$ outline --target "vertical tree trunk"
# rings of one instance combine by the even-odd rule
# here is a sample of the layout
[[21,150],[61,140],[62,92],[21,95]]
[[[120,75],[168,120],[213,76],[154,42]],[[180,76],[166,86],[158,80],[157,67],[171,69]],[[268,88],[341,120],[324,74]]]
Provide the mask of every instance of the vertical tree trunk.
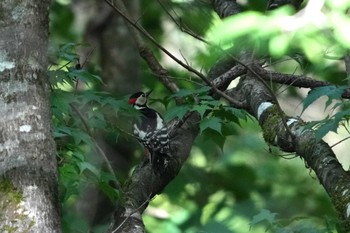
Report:
[[[98,1],[95,6],[96,10],[96,15],[91,17],[85,32],[85,40],[97,48],[95,52],[99,53],[99,62],[102,69],[101,75],[105,84],[102,89],[113,94],[124,95],[135,92],[141,89],[140,68],[140,60],[139,53],[136,47],[136,43],[122,17],[121,17],[114,12],[112,8],[103,1]],[[128,11],[133,13],[132,17],[138,20],[140,9],[140,0],[129,0],[125,2]]]
[[0,232],[60,232],[60,225],[57,189],[57,170],[55,154],[55,145],[51,133],[51,119],[48,90],[48,81],[46,72],[47,66],[47,49],[49,21],[48,17],[50,0],[35,1],[25,0],[20,1],[2,0],[0,4],[0,131]]

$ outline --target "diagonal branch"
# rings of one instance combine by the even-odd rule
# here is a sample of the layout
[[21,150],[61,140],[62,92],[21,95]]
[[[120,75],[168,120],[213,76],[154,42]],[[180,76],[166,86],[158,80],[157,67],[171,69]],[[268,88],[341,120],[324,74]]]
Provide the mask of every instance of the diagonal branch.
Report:
[[[304,75],[284,74],[276,72],[268,71],[267,71],[261,67],[255,65],[254,69],[257,74],[264,80],[266,81],[270,81],[276,83],[298,87],[307,88],[311,88],[311,89],[319,87],[326,86],[335,85],[331,83],[326,81],[316,80],[312,78],[308,77]],[[342,98],[349,99],[350,97],[350,90],[349,88],[342,94]]]
[[[199,115],[195,113],[190,113],[184,122],[180,126],[175,129],[174,135],[170,142],[171,153],[165,173],[160,176],[155,174],[150,164],[140,163],[135,169],[133,173],[123,188],[125,202],[120,204],[115,213],[114,216],[113,222],[108,232],[112,232],[117,228],[121,229],[117,232],[144,232],[144,224],[143,226],[141,215],[148,205],[148,201],[163,190],[168,183],[176,176],[189,155],[194,140],[199,132],[198,123],[200,119]],[[174,123],[179,125],[178,121]]]
[[314,170],[321,184],[325,189],[338,212],[340,217],[344,224],[347,232],[350,230],[350,214],[349,210],[350,202],[350,195],[348,195],[350,188],[350,178],[348,174],[343,168],[337,159],[331,147],[323,141],[317,141],[313,130],[305,127],[305,123],[301,119],[285,116],[290,131],[293,135],[293,138],[283,126],[283,122],[276,104],[271,96],[269,92],[263,84],[253,76],[249,76],[242,80],[234,90],[227,93],[233,96],[237,96],[237,92],[246,99],[248,108],[246,110],[252,114],[258,121],[262,129],[264,138],[266,142],[277,147],[286,152],[295,152],[306,161],[307,165]]

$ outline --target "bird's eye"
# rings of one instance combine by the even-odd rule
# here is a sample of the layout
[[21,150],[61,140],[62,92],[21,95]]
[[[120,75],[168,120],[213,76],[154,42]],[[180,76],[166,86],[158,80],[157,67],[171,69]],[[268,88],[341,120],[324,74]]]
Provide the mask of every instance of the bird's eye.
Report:
[[140,95],[143,97],[145,97],[145,94]]

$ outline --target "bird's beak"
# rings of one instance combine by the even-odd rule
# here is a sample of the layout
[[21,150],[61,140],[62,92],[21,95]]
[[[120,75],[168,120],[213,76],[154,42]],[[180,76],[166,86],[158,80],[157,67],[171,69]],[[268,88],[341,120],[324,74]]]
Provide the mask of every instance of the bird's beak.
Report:
[[148,96],[154,91],[152,90],[149,91],[145,93],[145,94],[148,99]]

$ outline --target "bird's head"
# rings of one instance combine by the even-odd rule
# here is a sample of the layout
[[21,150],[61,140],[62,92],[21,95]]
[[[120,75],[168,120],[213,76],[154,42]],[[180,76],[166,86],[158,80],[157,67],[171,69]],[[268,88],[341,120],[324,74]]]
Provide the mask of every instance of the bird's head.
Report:
[[152,89],[151,91],[145,93],[143,92],[137,92],[133,94],[129,97],[128,103],[133,105],[142,106],[146,106],[148,99],[149,95],[152,93]]

